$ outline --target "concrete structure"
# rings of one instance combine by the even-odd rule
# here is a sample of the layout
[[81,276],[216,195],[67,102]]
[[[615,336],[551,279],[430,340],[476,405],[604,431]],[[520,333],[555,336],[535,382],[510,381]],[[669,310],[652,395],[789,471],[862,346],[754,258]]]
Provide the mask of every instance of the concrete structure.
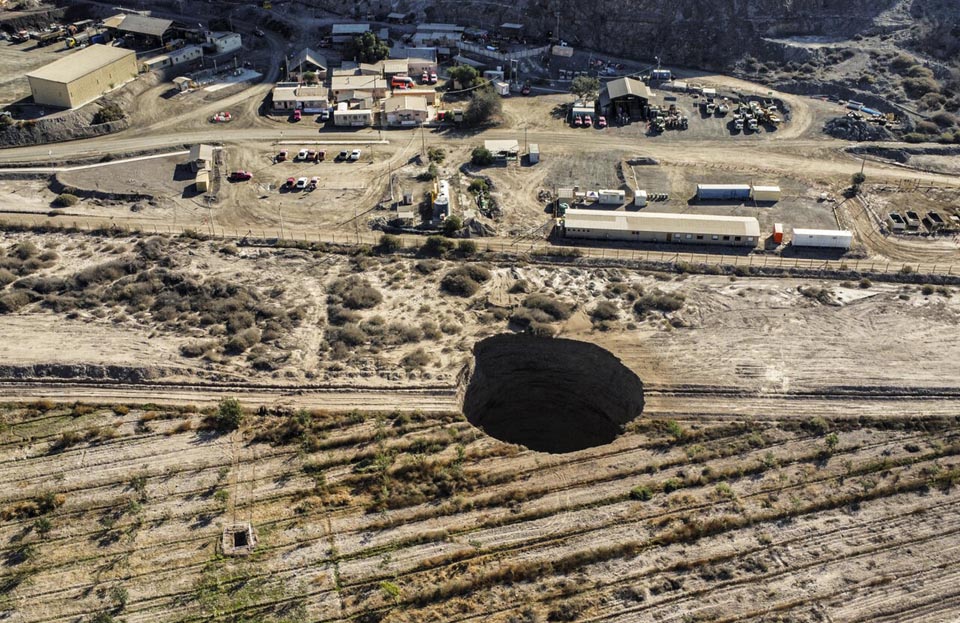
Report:
[[666,243],[716,245],[755,247],[759,241],[760,233],[759,222],[754,217],[742,217],[663,213],[625,212],[590,209],[571,209],[566,211],[563,223],[563,233],[566,237],[601,240]]
[[425,98],[428,105],[435,105],[439,94],[435,90],[427,88],[421,89],[411,89],[403,90],[399,93],[405,96],[412,96]]
[[208,169],[198,170],[195,177],[195,189],[199,192],[207,192],[209,188],[210,173]]
[[623,77],[607,82],[602,86],[599,97],[599,113],[609,117],[626,117],[632,119],[645,118],[649,107],[649,103],[654,97],[647,85],[640,80],[628,77]]
[[293,80],[302,81],[302,74],[312,72],[316,74],[318,81],[326,81],[328,73],[327,61],[324,56],[316,52],[310,48],[305,48],[290,59],[287,64],[287,76],[288,80]]
[[622,190],[606,189],[598,190],[598,203],[606,205],[622,205],[625,201],[626,192]]
[[298,83],[278,83],[272,91],[272,110],[286,112],[300,110],[305,113],[317,113],[329,108],[328,92],[324,86],[305,86]]
[[519,143],[515,140],[486,140],[484,143],[485,148],[490,152],[496,160],[503,162],[510,160],[517,160],[519,153]]
[[752,186],[751,193],[751,198],[757,202],[768,202],[773,203],[779,201],[781,198],[781,190],[779,186]]
[[76,108],[94,100],[111,90],[135,78],[139,73],[134,51],[116,47],[97,44],[70,54],[43,67],[26,74],[34,100],[38,104],[63,108]]
[[155,42],[161,45],[170,38],[169,33],[173,23],[171,20],[150,17],[137,14],[118,14],[104,20],[104,26],[115,36],[131,37],[146,42]]
[[408,126],[426,123],[429,118],[429,111],[426,99],[422,97],[403,95],[388,98],[384,103],[383,111],[386,115],[387,123],[391,125]]
[[751,186],[747,185],[731,184],[698,184],[696,196],[697,200],[748,200],[751,196]]
[[371,30],[370,25],[365,23],[361,24],[349,23],[344,24],[333,24],[331,34],[331,41],[335,44],[343,44],[351,42],[355,36],[359,36]]
[[350,109],[345,101],[337,104],[337,107],[333,114],[334,125],[342,127],[363,127],[372,125],[373,121],[373,111],[369,109]]
[[634,194],[634,206],[639,207],[646,207],[648,198],[647,195],[647,190],[636,190]]
[[189,45],[156,57],[149,59],[143,63],[143,70],[147,71],[166,68],[198,60],[203,58],[203,48],[197,45]]
[[798,229],[794,228],[791,244],[796,247],[809,247],[830,248],[849,249],[852,242],[852,232],[843,230]]
[[212,168],[214,151],[212,145],[204,144],[196,144],[191,147],[190,152],[190,160],[191,168],[195,171],[207,170]]
[[225,54],[236,51],[241,49],[242,45],[242,38],[239,33],[227,32],[208,32],[206,36],[206,43],[214,48],[216,54]]
[[183,92],[187,91],[192,88],[196,88],[196,84],[193,80],[188,77],[182,76],[178,76],[180,77],[175,77],[172,81],[179,91]]
[[330,92],[337,101],[341,101],[341,95],[350,92],[355,96],[359,94],[364,94],[375,99],[381,99],[386,96],[388,89],[388,81],[378,75],[361,75],[351,72],[349,74],[335,73],[331,79]]
[[530,165],[539,163],[540,159],[540,150],[539,145],[535,143],[532,143],[529,145],[528,162]]
[[453,45],[462,40],[465,27],[458,26],[453,24],[435,23],[423,23],[418,25],[412,40],[415,46],[426,47],[434,45],[448,46]]
[[425,56],[413,56],[406,58],[408,75],[415,76],[421,75],[425,72],[430,73],[436,73],[438,68],[435,54],[436,50],[432,49],[434,53],[433,57]]

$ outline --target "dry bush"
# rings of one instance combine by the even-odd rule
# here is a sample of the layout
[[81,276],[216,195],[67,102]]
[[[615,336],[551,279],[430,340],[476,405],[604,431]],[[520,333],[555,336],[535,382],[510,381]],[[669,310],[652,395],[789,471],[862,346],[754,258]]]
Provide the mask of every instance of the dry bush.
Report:
[[[573,304],[556,299],[548,295],[542,294],[531,294],[523,301],[523,306],[529,310],[539,310],[555,321],[566,320],[572,315],[574,308]],[[533,320],[542,321],[541,318],[534,317]]]
[[413,368],[421,368],[429,364],[432,358],[423,348],[418,348],[402,358],[401,362],[404,368],[412,369]]
[[356,275],[352,275],[346,278],[335,281],[328,287],[329,300],[331,304],[338,304],[350,309],[367,309],[377,306],[382,300],[382,295],[365,279]]
[[609,301],[600,301],[590,312],[591,318],[596,322],[618,320],[620,313],[619,308],[616,304]]
[[638,315],[643,316],[654,311],[659,311],[664,313],[677,311],[683,308],[685,301],[685,296],[681,293],[676,292],[672,293],[667,293],[657,290],[652,292],[643,294],[634,302],[634,310]]
[[440,285],[442,290],[448,293],[460,296],[467,297],[471,296],[477,292],[481,284],[487,281],[491,278],[491,274],[489,270],[482,266],[474,264],[466,264],[449,271],[443,278]]

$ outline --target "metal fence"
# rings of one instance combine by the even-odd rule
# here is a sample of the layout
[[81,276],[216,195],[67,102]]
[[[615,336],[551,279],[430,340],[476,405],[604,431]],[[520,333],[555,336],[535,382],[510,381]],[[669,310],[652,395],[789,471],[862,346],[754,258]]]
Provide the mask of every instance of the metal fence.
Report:
[[[534,258],[561,258],[575,263],[577,257],[620,262],[647,262],[667,264],[689,264],[691,268],[700,266],[790,270],[884,274],[911,274],[960,276],[960,267],[946,263],[925,263],[864,259],[823,259],[752,253],[711,253],[692,251],[652,250],[620,247],[572,246],[554,244],[542,239],[528,239],[520,240],[473,238],[479,252],[499,253]],[[117,231],[142,234],[180,235],[189,233],[227,240],[250,239],[269,243],[294,244],[299,242],[374,246],[380,242],[382,234],[369,232],[337,232],[295,230],[289,227],[275,228],[228,229],[211,222],[195,227],[175,226],[170,224],[150,226],[116,227]],[[80,231],[101,232],[107,229],[103,224],[78,222],[54,224],[47,218],[38,215],[33,219],[19,217],[18,221],[35,227],[70,228]],[[417,235],[397,235],[403,249],[417,249],[427,238]]]

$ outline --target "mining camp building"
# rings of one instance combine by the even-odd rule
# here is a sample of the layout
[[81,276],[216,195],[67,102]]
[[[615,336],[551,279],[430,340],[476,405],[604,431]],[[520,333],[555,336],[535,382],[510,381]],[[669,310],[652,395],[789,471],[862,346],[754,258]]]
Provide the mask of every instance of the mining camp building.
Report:
[[76,108],[97,99],[109,91],[135,78],[139,73],[134,51],[112,46],[96,44],[68,55],[32,72],[26,74],[35,103],[62,108]]
[[104,20],[104,25],[115,37],[130,37],[147,45],[161,46],[170,38],[170,31],[173,25],[171,20],[157,18],[135,14],[118,14]]
[[610,81],[603,85],[599,98],[599,106],[600,114],[613,118],[620,116],[625,116],[631,119],[645,118],[649,107],[649,102],[654,96],[646,84],[640,80],[627,77],[623,77]]
[[570,209],[565,212],[563,223],[563,236],[571,238],[618,241],[755,247],[760,239],[759,223],[755,217],[745,217],[685,214],[608,211],[595,209]]

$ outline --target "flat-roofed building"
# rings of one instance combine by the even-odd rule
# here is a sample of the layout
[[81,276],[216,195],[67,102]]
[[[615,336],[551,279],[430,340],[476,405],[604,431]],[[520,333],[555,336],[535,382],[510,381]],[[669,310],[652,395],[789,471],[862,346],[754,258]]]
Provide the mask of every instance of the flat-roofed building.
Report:
[[336,73],[331,78],[330,92],[339,102],[342,94],[350,92],[354,95],[361,94],[365,94],[375,99],[380,99],[386,96],[388,88],[388,82],[380,76],[376,75],[362,75],[354,73],[347,75]]
[[272,91],[272,109],[278,111],[287,111],[300,110],[306,113],[317,113],[329,108],[328,93],[326,88],[322,86],[307,86],[296,83],[278,83]]
[[687,214],[610,211],[597,209],[568,209],[563,218],[563,236],[572,238],[619,241],[756,247],[760,238],[759,223],[756,218],[748,217]]
[[391,125],[409,126],[422,124],[427,122],[429,117],[429,110],[426,98],[418,96],[401,95],[388,98],[384,103],[383,111],[386,115],[387,123]]
[[344,24],[333,24],[331,32],[331,41],[336,44],[344,44],[352,41],[354,37],[359,36],[371,30],[370,25],[366,23],[348,23]]
[[135,14],[118,14],[104,20],[104,26],[113,33],[115,37],[120,36],[126,37],[131,36],[142,41],[160,43],[161,45],[170,39],[170,31],[173,25],[171,20],[157,18]]
[[373,111],[370,109],[350,109],[346,102],[338,104],[336,109],[333,114],[334,125],[342,127],[363,127],[372,125],[373,121]]
[[111,90],[135,78],[139,73],[134,51],[112,46],[94,44],[26,74],[34,100],[38,104],[64,108],[76,108],[97,99]]

